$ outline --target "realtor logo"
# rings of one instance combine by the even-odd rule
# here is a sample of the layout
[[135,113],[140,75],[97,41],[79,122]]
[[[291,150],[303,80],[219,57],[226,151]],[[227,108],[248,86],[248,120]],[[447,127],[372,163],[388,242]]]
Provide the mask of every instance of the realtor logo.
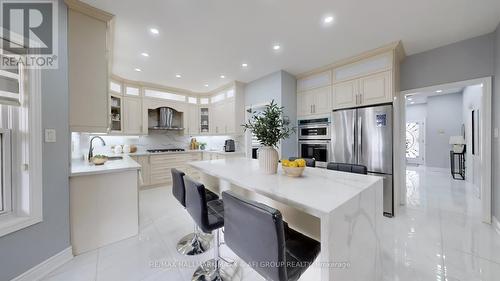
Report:
[[[2,51],[1,66],[8,67],[12,64],[22,63],[28,68],[32,67],[43,68],[57,68],[57,0],[21,1],[1,0],[2,32]],[[7,56],[7,54],[12,54],[15,56]]]

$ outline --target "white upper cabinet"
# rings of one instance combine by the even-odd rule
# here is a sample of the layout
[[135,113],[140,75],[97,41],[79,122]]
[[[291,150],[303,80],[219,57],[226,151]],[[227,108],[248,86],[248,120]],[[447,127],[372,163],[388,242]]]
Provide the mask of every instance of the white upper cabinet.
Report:
[[186,112],[187,116],[187,126],[185,126],[185,133],[192,135],[195,135],[200,133],[199,112],[199,108],[197,104],[190,104]]
[[317,88],[310,90],[299,92],[297,98],[298,112],[298,116],[305,116],[312,115],[329,113],[332,109],[331,101],[332,93],[332,86],[327,86],[325,87]]
[[358,80],[353,80],[335,84],[333,87],[333,108],[336,109],[354,107],[358,104],[359,97],[358,90]]
[[393,92],[392,75],[392,71],[387,71],[375,74],[335,84],[333,92],[333,108],[337,109],[362,106],[378,104],[392,102]]
[[123,125],[124,123],[123,133],[128,134],[143,134],[143,128],[142,99],[135,97],[124,97],[123,102]]
[[332,72],[333,71],[330,70],[316,74],[303,78],[297,80],[297,91],[300,92],[309,90],[322,87],[328,86],[332,84]]
[[369,58],[334,69],[333,73],[334,83],[353,79],[379,72],[389,70],[393,67],[393,56],[392,52],[386,53]]
[[104,133],[108,132],[110,123],[108,111],[109,67],[110,40],[111,38],[109,26],[113,16],[78,1],[67,0],[68,10],[68,62],[69,70],[68,74],[69,80],[69,115],[70,130],[76,132],[97,132]]
[[392,102],[393,93],[392,80],[392,71],[386,71],[381,73],[368,76],[359,79],[359,89],[360,97],[362,105],[368,105],[381,103]]

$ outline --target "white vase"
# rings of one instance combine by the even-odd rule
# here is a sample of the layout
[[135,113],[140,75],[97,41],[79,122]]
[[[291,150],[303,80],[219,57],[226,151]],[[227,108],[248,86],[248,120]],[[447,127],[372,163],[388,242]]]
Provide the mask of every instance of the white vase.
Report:
[[262,171],[266,174],[276,174],[277,172],[279,157],[278,153],[274,147],[269,146],[265,146],[258,149],[258,156],[259,166]]

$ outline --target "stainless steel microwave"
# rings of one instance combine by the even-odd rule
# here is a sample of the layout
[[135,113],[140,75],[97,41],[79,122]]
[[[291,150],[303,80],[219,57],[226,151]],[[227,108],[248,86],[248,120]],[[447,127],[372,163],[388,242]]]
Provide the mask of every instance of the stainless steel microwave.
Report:
[[329,118],[319,118],[317,119],[313,119],[299,120],[298,125],[298,140],[309,140],[313,139],[318,140],[331,140],[331,124]]

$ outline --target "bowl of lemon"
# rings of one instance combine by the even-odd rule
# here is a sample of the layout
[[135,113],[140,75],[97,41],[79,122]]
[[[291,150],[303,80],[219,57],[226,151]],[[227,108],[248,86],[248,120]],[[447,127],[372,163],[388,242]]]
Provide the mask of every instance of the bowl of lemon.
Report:
[[298,177],[302,176],[303,173],[306,166],[306,161],[303,159],[297,159],[293,161],[287,160],[282,160],[282,167],[286,175],[292,177]]

